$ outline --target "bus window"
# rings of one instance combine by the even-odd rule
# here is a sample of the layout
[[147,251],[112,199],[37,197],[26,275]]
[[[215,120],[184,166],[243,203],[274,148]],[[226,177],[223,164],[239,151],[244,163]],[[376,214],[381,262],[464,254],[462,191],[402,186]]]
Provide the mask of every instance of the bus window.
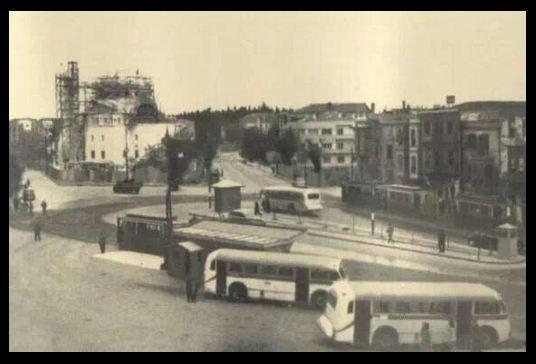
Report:
[[336,308],[337,301],[337,297],[335,293],[333,292],[329,292],[327,299],[328,302],[330,306],[334,309]]
[[307,195],[307,198],[310,200],[318,200],[320,197],[321,196],[317,193],[311,193]]
[[212,262],[210,264],[210,270],[213,271],[215,270],[216,262],[216,260],[212,260]]
[[350,314],[352,314],[354,311],[354,301],[351,301],[350,303],[349,301],[347,313]]
[[398,313],[409,313],[411,312],[410,303],[408,302],[404,302],[400,301],[395,303],[395,312]]
[[340,279],[339,272],[335,271],[330,271],[326,274],[328,274],[328,280],[332,281],[336,281]]
[[293,268],[285,267],[280,267],[278,271],[278,274],[280,277],[291,278],[294,276],[294,270]]
[[329,272],[324,270],[314,269],[312,269],[311,272],[311,278],[312,280],[323,281],[328,281],[329,279]]
[[275,266],[270,266],[266,265],[268,266],[262,266],[260,267],[260,271],[262,275],[271,276],[276,276],[277,274],[277,267]]
[[242,268],[241,264],[237,263],[235,263],[231,262],[230,264],[229,262],[228,271],[231,272],[236,273],[240,273],[242,272]]
[[343,267],[340,267],[339,269],[339,273],[341,278],[345,279],[347,276],[346,272]]
[[243,269],[244,273],[251,274],[257,274],[258,272],[258,268],[256,264],[244,264],[244,265]]
[[499,302],[498,300],[498,304],[500,308],[501,313],[506,314],[507,312],[507,308],[505,304],[501,299]]
[[435,302],[431,304],[430,311],[431,314],[451,314],[452,312],[452,304],[449,302]]
[[385,314],[390,313],[390,309],[391,303],[387,301],[374,301],[373,305],[373,309],[375,313],[381,314]]
[[501,308],[498,302],[496,301],[479,301],[475,302],[475,308],[474,310],[476,315],[492,315],[501,313]]

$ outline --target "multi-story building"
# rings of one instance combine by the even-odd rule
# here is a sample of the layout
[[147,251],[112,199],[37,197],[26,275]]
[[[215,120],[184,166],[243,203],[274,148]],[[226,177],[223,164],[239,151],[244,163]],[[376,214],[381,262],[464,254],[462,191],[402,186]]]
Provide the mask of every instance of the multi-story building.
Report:
[[375,105],[373,102],[370,109],[365,103],[333,103],[329,102],[325,103],[311,104],[296,111],[295,114],[312,119],[320,118],[324,119],[332,117],[349,119],[363,121],[367,121],[369,113],[374,113]]

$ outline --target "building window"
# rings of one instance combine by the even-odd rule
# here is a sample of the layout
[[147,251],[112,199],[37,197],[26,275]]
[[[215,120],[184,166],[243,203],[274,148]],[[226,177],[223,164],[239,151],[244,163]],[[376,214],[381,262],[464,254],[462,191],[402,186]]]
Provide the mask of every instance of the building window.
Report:
[[101,135],[101,140],[104,141],[105,139],[104,135]]
[[337,135],[342,136],[344,133],[344,129],[342,128],[337,128]]
[[338,155],[337,160],[339,164],[344,164],[345,162],[345,156],[339,156]]
[[411,172],[412,174],[416,174],[416,157],[414,156],[412,156],[410,160],[410,166]]
[[424,124],[424,130],[425,134],[429,135],[430,133],[431,135],[431,126],[429,121],[425,121]]
[[94,159],[95,159],[95,150],[92,150],[91,153],[91,158]]
[[332,149],[332,143],[323,143],[322,146],[323,149]]
[[323,156],[323,163],[325,164],[329,164],[331,161],[331,157],[329,156]]
[[472,149],[476,148],[477,144],[477,139],[475,134],[470,134],[466,136],[466,146],[468,149]]
[[415,129],[411,129],[411,147],[415,147],[416,145],[416,131]]
[[94,135],[90,135],[92,136],[90,138],[93,143],[94,140]]
[[138,141],[138,134],[134,134],[136,135],[134,136],[136,141]]
[[101,151],[101,158],[104,159],[105,159],[105,151]]
[[455,165],[455,158],[454,151],[450,150],[448,154],[448,161],[450,167],[451,165],[451,167]]
[[403,170],[404,168],[404,162],[403,155],[399,154],[398,157],[398,166],[399,170]]
[[139,158],[139,151],[137,150],[135,150],[135,158]]
[[337,145],[337,149],[340,150],[344,149],[344,143],[340,142],[338,142]]
[[448,134],[452,134],[453,132],[453,122],[451,121],[450,120],[447,124],[447,126]]
[[391,145],[387,145],[386,158],[389,159],[393,159],[393,146]]
[[332,135],[332,129],[322,129],[322,135]]
[[489,137],[487,134],[483,134],[479,136],[478,141],[478,146],[479,154],[480,156],[484,156],[489,154]]

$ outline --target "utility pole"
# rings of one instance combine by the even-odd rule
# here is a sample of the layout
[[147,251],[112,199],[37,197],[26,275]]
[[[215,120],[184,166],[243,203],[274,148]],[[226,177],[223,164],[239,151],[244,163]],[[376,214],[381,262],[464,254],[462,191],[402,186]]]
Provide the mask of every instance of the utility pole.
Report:
[[167,178],[167,187],[165,200],[166,226],[166,242],[162,250],[164,261],[163,265],[165,269],[167,269],[168,261],[168,250],[172,243],[173,225],[172,213],[171,192],[173,176],[173,168],[170,157],[171,153],[170,146],[170,137],[168,133],[166,133],[166,154],[168,175]]

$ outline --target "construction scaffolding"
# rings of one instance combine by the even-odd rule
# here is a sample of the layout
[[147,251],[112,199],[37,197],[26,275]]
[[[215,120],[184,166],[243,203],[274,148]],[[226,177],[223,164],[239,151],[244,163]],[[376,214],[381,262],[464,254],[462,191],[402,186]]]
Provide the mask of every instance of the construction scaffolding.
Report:
[[65,120],[67,119],[71,119],[80,112],[80,103],[79,96],[80,90],[79,77],[78,62],[70,61],[65,72],[56,74],[55,79],[56,101],[56,113],[57,117]]

